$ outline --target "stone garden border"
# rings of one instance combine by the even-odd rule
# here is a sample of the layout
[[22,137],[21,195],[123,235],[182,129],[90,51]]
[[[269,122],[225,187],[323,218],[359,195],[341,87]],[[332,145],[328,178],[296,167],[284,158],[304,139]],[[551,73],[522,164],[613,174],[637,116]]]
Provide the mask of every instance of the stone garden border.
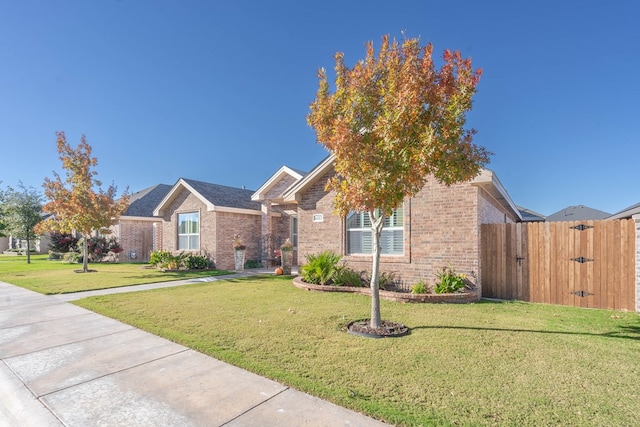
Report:
[[[398,302],[413,303],[474,303],[481,299],[481,291],[477,288],[467,292],[443,294],[417,294],[387,291],[383,290],[379,291],[380,297],[386,300]],[[303,282],[301,277],[298,276],[293,279],[293,283],[297,288],[322,292],[344,292],[370,295],[370,287],[353,287],[326,285],[316,285]]]

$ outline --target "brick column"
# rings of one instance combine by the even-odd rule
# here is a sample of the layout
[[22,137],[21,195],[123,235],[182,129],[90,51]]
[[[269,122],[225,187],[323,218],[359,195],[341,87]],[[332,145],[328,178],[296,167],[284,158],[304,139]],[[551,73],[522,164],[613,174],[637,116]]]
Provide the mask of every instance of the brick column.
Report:
[[636,312],[640,312],[640,213],[632,217],[635,223],[636,236],[635,243],[636,241],[635,254],[635,268],[636,272],[635,281],[635,302]]

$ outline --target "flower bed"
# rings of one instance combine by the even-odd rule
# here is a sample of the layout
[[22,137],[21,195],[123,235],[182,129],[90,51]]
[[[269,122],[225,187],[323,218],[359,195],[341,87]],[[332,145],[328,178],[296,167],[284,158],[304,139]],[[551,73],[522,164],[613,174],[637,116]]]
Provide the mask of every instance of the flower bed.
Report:
[[[401,302],[428,303],[471,303],[479,301],[481,297],[478,287],[476,289],[468,291],[456,293],[430,294],[417,294],[380,290],[379,293],[381,298],[392,301]],[[346,292],[370,295],[370,287],[354,287],[327,285],[320,285],[310,284],[302,281],[301,277],[293,278],[293,283],[297,288],[323,292]]]

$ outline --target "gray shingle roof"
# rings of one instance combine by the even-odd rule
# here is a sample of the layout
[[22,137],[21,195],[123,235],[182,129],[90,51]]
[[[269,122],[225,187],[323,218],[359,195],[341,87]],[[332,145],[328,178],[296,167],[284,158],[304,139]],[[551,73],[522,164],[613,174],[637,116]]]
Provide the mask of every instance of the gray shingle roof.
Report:
[[214,205],[228,207],[245,209],[260,210],[262,205],[258,202],[251,201],[251,197],[254,191],[240,188],[232,187],[209,183],[183,178],[183,181]]
[[620,219],[631,218],[633,215],[640,214],[640,203],[637,203],[616,213],[612,215],[607,219]]
[[569,221],[592,220],[600,220],[608,217],[612,214],[582,205],[570,206],[546,217],[546,221]]
[[523,207],[519,206],[516,207],[519,211],[523,220],[523,221],[527,222],[538,221],[543,221],[545,220],[545,216],[539,213]]
[[159,184],[132,194],[130,197],[129,206],[123,215],[127,216],[146,217],[153,217],[153,211],[173,187],[171,185],[163,184]]

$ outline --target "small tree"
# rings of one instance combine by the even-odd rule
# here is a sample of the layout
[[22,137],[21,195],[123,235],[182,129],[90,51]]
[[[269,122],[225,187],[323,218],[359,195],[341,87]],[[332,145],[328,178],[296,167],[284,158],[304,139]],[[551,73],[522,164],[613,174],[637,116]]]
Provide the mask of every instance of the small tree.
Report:
[[368,212],[372,224],[373,256],[371,283],[372,301],[370,327],[377,328],[381,326],[378,284],[381,247],[380,240],[384,219],[408,197],[415,195],[431,177],[447,185],[473,179],[489,160],[490,153],[472,143],[475,131],[464,129],[466,112],[470,110],[481,70],[472,71],[470,59],[462,59],[459,52],[444,51],[444,63],[438,71],[432,60],[432,44],[421,47],[419,38],[405,39],[402,44],[384,35],[379,52],[376,57],[372,41],[366,44],[366,58],[350,69],[344,64],[342,52],[335,55],[335,92],[331,94],[325,69],[318,70],[319,88],[307,119],[309,125],[315,129],[318,141],[334,155],[336,176],[327,183],[326,189],[335,191],[335,210],[344,217],[351,211]]
[[[64,233],[77,232],[87,240],[93,231],[107,232],[109,226],[113,224],[127,208],[129,198],[126,190],[119,200],[115,200],[117,187],[112,183],[105,192],[100,188],[101,182],[94,178],[98,173],[93,169],[97,164],[97,159],[91,156],[92,149],[83,135],[77,149],[73,149],[67,142],[64,132],[57,132],[57,149],[63,168],[67,170],[64,182],[57,173],[53,171],[54,179],[45,178],[44,186],[46,198],[50,201],[44,206],[45,212],[54,214],[54,218],[43,222],[39,225],[40,229],[52,230]],[[83,245],[83,272],[88,272],[88,245]]]
[[31,244],[37,236],[37,234],[34,228],[42,219],[42,195],[32,187],[27,188],[20,182],[18,191],[9,186],[6,191],[0,196],[2,204],[1,208],[4,225],[3,234],[10,234],[16,238],[26,240],[27,244],[27,263],[30,263],[30,254]]

